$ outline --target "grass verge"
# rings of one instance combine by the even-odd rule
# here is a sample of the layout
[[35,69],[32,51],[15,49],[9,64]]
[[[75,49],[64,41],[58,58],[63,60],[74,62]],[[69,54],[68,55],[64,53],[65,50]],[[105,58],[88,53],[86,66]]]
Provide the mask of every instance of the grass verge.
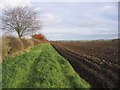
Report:
[[13,58],[5,58],[7,59],[3,60],[2,67],[2,87],[5,88],[82,88],[90,88],[90,85],[85,81],[79,77],[79,76],[73,69],[67,60],[66,60],[61,56],[57,53],[51,45],[47,43],[48,44],[42,44],[35,47],[30,50],[30,51],[23,54],[15,57]]

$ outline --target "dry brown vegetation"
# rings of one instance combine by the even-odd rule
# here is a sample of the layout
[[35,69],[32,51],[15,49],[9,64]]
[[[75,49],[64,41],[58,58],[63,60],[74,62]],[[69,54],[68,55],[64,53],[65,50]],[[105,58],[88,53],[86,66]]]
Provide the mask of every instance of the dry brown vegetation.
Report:
[[118,48],[118,40],[112,40],[114,41],[109,40],[111,41],[96,41],[72,42],[51,42],[54,48],[70,62],[73,67],[78,73],[79,75],[89,82],[90,82],[91,85],[96,88],[96,87],[98,88],[102,87],[103,88],[114,88],[118,87],[118,73],[120,66],[120,64],[118,62],[118,55],[119,57]]
[[35,44],[31,41],[33,40],[22,38],[21,40],[23,44],[25,50],[26,49],[30,48]]
[[3,36],[2,39],[2,59],[3,59],[8,56],[13,56],[17,54],[21,53],[28,50],[36,45],[37,45],[41,43],[39,40],[31,39],[27,39],[23,38],[21,39],[16,37],[10,36]]
[[12,53],[17,52],[24,49],[24,48],[22,41],[18,38],[17,38],[10,36],[6,36],[8,37],[4,37],[8,40],[9,40],[8,47],[9,45],[9,49],[8,54],[14,54]]

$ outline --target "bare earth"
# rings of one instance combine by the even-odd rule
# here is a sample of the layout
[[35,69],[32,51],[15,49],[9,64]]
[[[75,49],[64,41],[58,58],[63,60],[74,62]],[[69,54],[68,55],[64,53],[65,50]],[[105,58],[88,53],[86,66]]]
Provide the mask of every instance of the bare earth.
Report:
[[113,88],[117,88],[119,87],[118,82],[118,73],[120,66],[120,64],[118,62],[118,55],[119,57],[118,48],[118,41],[116,40],[114,41],[96,41],[78,42],[51,42],[51,43],[56,50],[70,62],[70,63],[79,75],[91,84],[93,88],[109,88],[109,89]]

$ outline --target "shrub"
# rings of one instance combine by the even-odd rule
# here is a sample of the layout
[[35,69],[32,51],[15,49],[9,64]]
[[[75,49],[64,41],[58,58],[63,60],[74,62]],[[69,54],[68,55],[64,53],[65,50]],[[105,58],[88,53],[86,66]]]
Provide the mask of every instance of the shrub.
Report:
[[2,57],[3,59],[7,56],[10,49],[9,44],[10,40],[8,38],[4,37],[2,37],[2,45],[1,43],[2,51]]
[[24,49],[28,49],[32,47],[33,45],[34,47],[34,42],[33,44],[32,40],[28,39],[25,39],[23,38],[21,39],[23,43]]
[[42,34],[36,34],[32,35],[32,39],[33,38],[37,39],[41,41],[46,41],[47,40],[45,36]]
[[7,36],[6,38],[10,40],[9,45],[10,49],[8,53],[11,54],[15,54],[13,53],[18,52],[24,49],[22,41],[18,38],[11,36]]
[[31,39],[34,45],[39,45],[41,42],[38,40],[33,38]]
[[36,45],[40,44],[40,41],[36,39],[26,39],[24,38],[20,39],[16,37],[10,36],[3,36],[2,39],[2,46],[1,44],[2,50],[2,54],[3,60],[6,56],[11,55],[13,56],[14,55],[28,51],[30,51],[28,50]]
[[2,38],[0,36],[0,64],[2,60]]

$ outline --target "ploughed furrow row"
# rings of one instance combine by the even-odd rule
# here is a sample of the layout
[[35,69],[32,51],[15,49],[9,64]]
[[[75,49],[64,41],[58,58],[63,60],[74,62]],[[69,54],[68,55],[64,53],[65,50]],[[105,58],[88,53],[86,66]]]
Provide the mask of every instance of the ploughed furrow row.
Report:
[[107,67],[109,68],[104,68],[100,65],[99,64],[94,62],[94,60],[92,60],[92,59],[80,56],[74,53],[61,48],[62,47],[52,44],[53,47],[63,56],[67,59],[79,75],[91,84],[93,88],[112,88],[117,87],[117,83],[116,81],[118,80],[117,76],[118,78],[117,74],[112,71],[111,68]]
[[80,57],[77,59],[80,59],[85,62],[90,63],[86,65],[90,65],[91,67],[95,67],[96,65],[96,68],[93,68],[98,71],[98,69],[100,73],[101,72],[108,77],[110,77],[108,78],[115,82],[118,81],[118,76],[119,66],[118,65],[116,66],[113,65],[113,63],[106,62],[105,60],[102,60],[98,58],[94,58],[86,56],[87,55],[83,56],[78,53],[74,51],[70,48],[65,47],[65,46],[54,43],[54,45],[58,47],[63,50],[68,51],[66,52],[71,53],[77,57]]
[[[79,58],[84,60],[85,59],[90,62],[98,65],[102,68],[102,70],[106,71],[107,69],[108,72],[112,72],[112,75],[114,76],[116,72],[120,71],[119,70],[119,66],[117,63],[117,65],[110,62],[108,62],[104,60],[102,60],[98,58],[94,57],[94,58],[87,55],[82,56],[84,55],[80,55],[80,53],[75,51],[72,49],[62,45],[57,44],[53,44],[63,50],[67,51],[74,54],[75,56],[76,54],[78,58],[79,56]],[[118,79],[118,78],[117,73],[116,75],[117,77],[113,77],[115,78]]]
[[[81,60],[79,61],[87,65],[87,67],[91,68],[96,71],[100,71],[98,72],[101,73],[105,75],[106,77],[115,82],[118,80],[118,75],[116,74],[114,69],[116,68],[111,67],[106,64],[102,64],[94,62],[96,60],[93,60],[93,59],[81,56],[78,55],[72,52],[65,50],[65,52],[69,54],[70,55],[74,56],[75,57],[79,60]],[[115,69],[118,71],[118,68]],[[64,53],[64,50],[60,49],[63,51]]]
[[[111,80],[113,80],[115,83],[117,79],[118,81],[118,75],[115,73],[109,68],[103,68],[105,67],[102,68],[99,64],[95,63],[94,63],[92,59],[89,59],[85,57],[79,56],[74,53],[69,52],[71,53],[69,53],[67,50],[66,53],[68,53],[68,54],[73,56],[77,58],[77,61],[78,59],[80,63],[81,62],[86,65],[88,66],[86,67],[93,68],[91,69],[98,72],[98,70],[100,74],[101,73],[105,76]],[[63,52],[64,52],[64,51],[63,50]]]

